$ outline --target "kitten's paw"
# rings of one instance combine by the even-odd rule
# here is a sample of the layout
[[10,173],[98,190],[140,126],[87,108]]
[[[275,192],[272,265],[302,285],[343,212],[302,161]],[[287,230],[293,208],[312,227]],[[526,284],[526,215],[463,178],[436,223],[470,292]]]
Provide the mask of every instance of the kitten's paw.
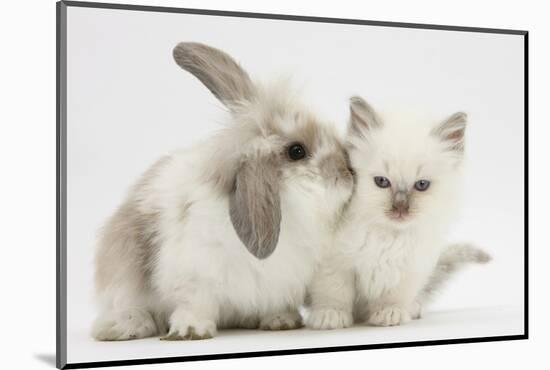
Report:
[[116,313],[111,313],[100,316],[94,323],[92,330],[92,335],[96,340],[103,341],[119,341],[136,339],[154,336],[157,334],[157,327],[150,313],[144,310],[136,309],[124,311]]
[[288,330],[297,329],[303,327],[302,318],[298,312],[294,311],[295,312],[286,312],[272,315],[262,318],[259,325],[260,329],[265,330]]
[[178,322],[173,322],[167,335],[160,338],[162,340],[170,341],[189,340],[199,340],[212,338],[216,333],[216,325],[213,320],[203,319],[191,319],[190,317]]
[[408,310],[395,306],[391,306],[382,308],[374,312],[370,317],[368,321],[369,325],[380,326],[393,326],[405,324],[411,320],[411,316]]
[[346,328],[352,326],[353,322],[353,317],[351,313],[345,311],[333,309],[315,309],[310,312],[306,320],[306,327],[313,329],[335,329]]
[[423,317],[423,308],[422,304],[416,301],[411,305],[410,311],[410,315],[413,320],[419,319]]

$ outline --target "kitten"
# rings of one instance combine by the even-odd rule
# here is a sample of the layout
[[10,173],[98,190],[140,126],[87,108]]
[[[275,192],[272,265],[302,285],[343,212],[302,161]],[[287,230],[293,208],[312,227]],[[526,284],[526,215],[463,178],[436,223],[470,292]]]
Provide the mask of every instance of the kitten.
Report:
[[362,98],[355,97],[350,100],[350,122],[348,131],[349,151],[351,166],[356,174],[356,189],[341,226],[335,237],[334,247],[324,259],[310,289],[311,310],[306,322],[310,328],[323,329],[347,327],[355,321],[367,321],[370,325],[383,326],[399,325],[421,316],[422,303],[429,299],[433,291],[443,284],[453,270],[468,262],[488,262],[489,256],[477,248],[467,245],[455,245],[445,249],[445,234],[452,215],[457,208],[460,172],[464,149],[464,136],[466,125],[466,114],[460,112],[452,115],[442,122],[429,126],[410,119],[383,121]]

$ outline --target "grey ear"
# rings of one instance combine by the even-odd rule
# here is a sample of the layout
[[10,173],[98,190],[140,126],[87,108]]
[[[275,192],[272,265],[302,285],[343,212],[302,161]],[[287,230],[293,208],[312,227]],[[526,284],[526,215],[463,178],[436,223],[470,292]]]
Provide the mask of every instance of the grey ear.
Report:
[[203,44],[191,42],[181,42],[173,49],[173,56],[176,62],[180,67],[189,72],[199,79],[220,101],[226,105],[239,101],[246,100],[250,100],[253,95],[255,90],[254,86],[247,73],[228,55],[222,51]]
[[281,209],[279,191],[278,166],[274,157],[268,156],[263,156],[258,158],[249,159],[244,162],[239,169],[236,176],[234,189],[230,195],[229,204],[230,219],[239,238],[253,255],[260,259],[268,258],[274,251],[278,243],[281,219]]
[[372,107],[362,98],[358,96],[354,96],[350,98],[350,111],[349,132],[357,136],[363,136],[370,130],[381,126],[381,123],[377,117],[376,113]]
[[467,118],[467,114],[463,112],[457,112],[452,115],[439,125],[432,130],[432,135],[436,136],[449,145],[450,149],[455,151],[462,152],[464,151],[464,138],[466,126]]

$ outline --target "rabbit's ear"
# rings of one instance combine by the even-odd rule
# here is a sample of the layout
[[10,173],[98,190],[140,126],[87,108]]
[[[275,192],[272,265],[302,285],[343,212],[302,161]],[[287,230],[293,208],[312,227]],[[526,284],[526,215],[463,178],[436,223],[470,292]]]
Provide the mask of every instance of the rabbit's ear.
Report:
[[173,57],[178,65],[192,74],[196,77],[223,103],[227,106],[239,101],[246,100],[250,100],[254,94],[255,88],[247,73],[228,55],[222,51],[203,44],[190,42],[181,42],[173,49]]
[[238,236],[247,248],[256,258],[263,259],[269,257],[274,251],[278,243],[281,219],[281,209],[279,193],[278,164],[273,155],[263,155],[255,158],[246,159],[237,172],[234,187],[230,195],[229,204],[230,219]]

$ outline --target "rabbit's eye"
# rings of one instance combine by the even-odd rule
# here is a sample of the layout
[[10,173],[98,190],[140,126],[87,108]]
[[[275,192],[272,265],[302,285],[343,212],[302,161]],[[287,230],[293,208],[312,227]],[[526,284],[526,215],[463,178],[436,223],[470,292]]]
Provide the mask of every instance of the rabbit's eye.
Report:
[[288,148],[288,155],[291,160],[296,161],[303,159],[306,155],[306,151],[304,146],[302,144],[298,143],[292,143]]

